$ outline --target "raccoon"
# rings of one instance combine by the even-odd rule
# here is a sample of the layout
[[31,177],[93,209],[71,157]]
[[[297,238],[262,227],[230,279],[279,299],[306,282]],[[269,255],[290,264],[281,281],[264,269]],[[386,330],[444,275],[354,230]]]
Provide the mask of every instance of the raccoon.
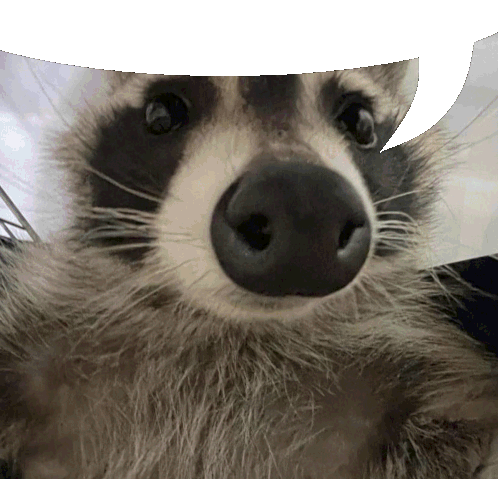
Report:
[[34,244],[5,252],[0,291],[0,448],[13,473],[28,479],[462,479],[497,477],[498,375],[495,359],[450,321],[441,299],[456,292],[420,270],[420,259],[426,250],[441,179],[451,165],[452,140],[438,127],[407,143],[380,153],[406,113],[414,95],[414,61],[344,71],[282,76],[236,77],[190,77],[107,72],[100,96],[88,105],[67,130],[53,136],[51,157],[61,163],[73,198],[71,226],[50,244]]

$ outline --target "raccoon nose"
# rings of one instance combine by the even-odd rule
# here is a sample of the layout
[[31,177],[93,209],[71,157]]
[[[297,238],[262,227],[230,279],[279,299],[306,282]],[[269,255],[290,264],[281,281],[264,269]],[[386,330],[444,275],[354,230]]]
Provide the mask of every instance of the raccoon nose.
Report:
[[351,185],[340,175],[323,167],[300,162],[269,162],[249,172],[228,188],[216,206],[211,223],[211,239],[215,253],[223,270],[236,284],[249,291],[268,296],[279,297],[291,295],[318,297],[330,294],[348,285],[359,272],[367,257],[371,241],[371,231],[368,219],[361,200]]

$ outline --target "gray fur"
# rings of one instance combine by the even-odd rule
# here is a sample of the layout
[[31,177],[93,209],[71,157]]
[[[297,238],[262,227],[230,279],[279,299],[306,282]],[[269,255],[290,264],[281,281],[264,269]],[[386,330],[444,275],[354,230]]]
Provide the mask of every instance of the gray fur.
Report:
[[[498,456],[490,456],[498,412],[496,362],[468,337],[447,322],[433,297],[454,292],[435,282],[427,282],[417,268],[417,254],[425,247],[423,235],[429,228],[430,214],[415,225],[402,225],[410,234],[412,246],[387,259],[372,258],[351,289],[314,304],[301,314],[280,313],[280,304],[265,307],[263,320],[250,312],[221,315],[210,297],[203,304],[174,279],[183,273],[174,256],[179,243],[169,241],[172,275],[162,263],[156,214],[92,209],[87,156],[94,148],[98,129],[113,117],[105,104],[98,109],[84,112],[73,129],[60,138],[54,153],[65,165],[76,198],[74,223],[68,233],[50,245],[25,247],[19,252],[5,253],[7,265],[0,270],[2,283],[0,321],[0,445],[5,457],[16,459],[25,479],[330,479],[470,479],[483,470],[490,476]],[[88,217],[98,215],[119,223],[135,219],[152,238],[153,250],[142,262],[128,262],[103,247],[87,244]],[[411,160],[421,165],[417,189],[432,198],[435,178],[446,168],[448,149],[444,135],[435,129],[412,141]],[[388,94],[403,77],[393,66],[363,70]],[[109,105],[122,105],[121,93],[138,79],[127,74],[112,82]],[[238,123],[256,129],[238,106],[236,94],[230,101]],[[214,135],[210,122],[231,122],[219,112],[200,127],[203,135]],[[193,134],[189,140],[195,153],[198,137]],[[174,199],[161,198],[166,206]]]

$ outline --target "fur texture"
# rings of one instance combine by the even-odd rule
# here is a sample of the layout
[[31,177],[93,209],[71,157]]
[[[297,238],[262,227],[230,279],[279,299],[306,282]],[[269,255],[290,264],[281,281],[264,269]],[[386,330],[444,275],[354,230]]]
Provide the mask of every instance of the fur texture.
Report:
[[[439,180],[449,164],[451,143],[437,128],[392,151],[378,152],[408,109],[411,94],[404,92],[407,65],[400,64],[349,71],[260,80],[229,78],[198,79],[110,73],[107,99],[83,111],[72,128],[55,139],[54,157],[63,164],[74,198],[74,221],[68,232],[49,245],[33,245],[5,254],[0,295],[0,442],[4,458],[11,460],[26,479],[276,479],[463,479],[495,477],[498,394],[496,361],[447,320],[438,303],[454,291],[419,272],[417,260],[424,250]],[[261,152],[270,152],[283,163],[296,154],[336,171],[354,186],[372,222],[374,247],[354,282],[325,298],[267,298],[245,291],[230,281],[217,262],[209,238],[209,221],[217,200]],[[185,94],[194,111],[186,131],[162,141],[143,133],[143,113],[147,99],[156,88]],[[361,92],[372,106],[379,143],[374,151],[361,150],[327,120],[327,111],[347,92]]]

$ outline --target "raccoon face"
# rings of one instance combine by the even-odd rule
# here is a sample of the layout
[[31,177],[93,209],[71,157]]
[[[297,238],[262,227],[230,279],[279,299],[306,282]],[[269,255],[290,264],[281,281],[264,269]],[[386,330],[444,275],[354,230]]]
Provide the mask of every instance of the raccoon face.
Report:
[[102,247],[149,272],[170,288],[186,303],[230,319],[282,317],[305,314],[333,301],[392,270],[395,264],[405,265],[417,255],[413,240],[418,237],[432,199],[433,189],[429,182],[432,156],[411,143],[380,153],[409,107],[414,94],[414,64],[402,63],[339,72],[278,76],[242,77],[172,77],[115,73],[109,101],[83,116],[71,140],[80,142],[79,146],[63,144],[62,150],[79,172],[79,203],[84,207],[76,226],[85,233],[78,240]]

